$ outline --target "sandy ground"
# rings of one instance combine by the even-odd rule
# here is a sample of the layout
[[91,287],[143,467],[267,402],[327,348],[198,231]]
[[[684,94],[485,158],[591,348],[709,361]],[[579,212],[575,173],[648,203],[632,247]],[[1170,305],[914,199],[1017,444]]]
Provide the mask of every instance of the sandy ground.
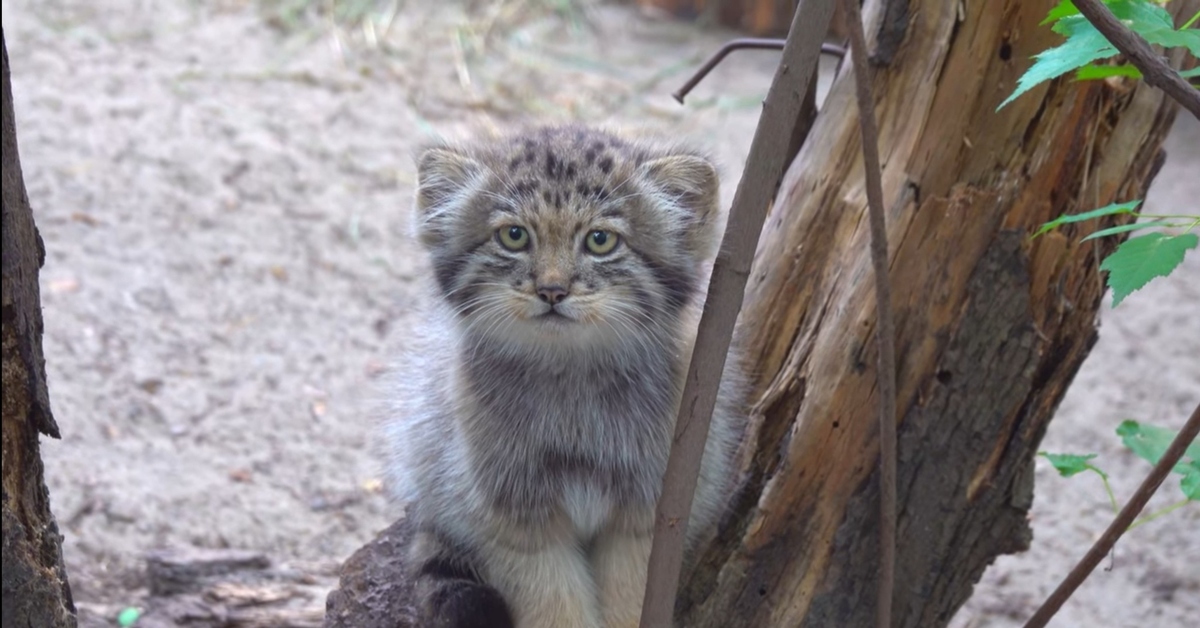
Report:
[[[29,195],[49,253],[42,275],[46,351],[53,407],[65,439],[44,443],[47,476],[75,594],[85,613],[122,605],[141,584],[142,553],[153,547],[178,544],[261,549],[281,560],[334,565],[397,515],[381,494],[370,407],[379,370],[403,334],[413,305],[426,298],[417,281],[426,268],[406,237],[415,147],[441,133],[535,118],[653,127],[693,138],[723,159],[729,199],[774,67],[773,52],[734,57],[681,108],[667,96],[702,56],[729,35],[646,18],[626,8],[603,5],[587,13],[513,15],[514,1],[476,10],[417,0],[359,26],[280,18],[278,11],[253,2],[4,0],[3,21],[11,62],[19,144]],[[1097,451],[1120,499],[1128,497],[1148,467],[1121,449],[1112,431],[1123,418],[1137,418],[1177,428],[1200,397],[1200,255],[1192,253],[1180,271],[1104,314],[1101,339],[1073,386],[1046,439],[1048,450]],[[1070,603],[1054,626],[1182,626],[1200,613],[1200,508],[1192,506],[1136,531]],[[1107,499],[1095,477],[1060,479],[1045,465],[1038,465],[1033,550],[997,561],[954,626],[1018,626],[1107,523]],[[1149,201],[1165,211],[1197,213],[1200,124],[1182,116],[1168,143],[1170,156]],[[1153,503],[1167,505],[1179,493],[1173,481]]]

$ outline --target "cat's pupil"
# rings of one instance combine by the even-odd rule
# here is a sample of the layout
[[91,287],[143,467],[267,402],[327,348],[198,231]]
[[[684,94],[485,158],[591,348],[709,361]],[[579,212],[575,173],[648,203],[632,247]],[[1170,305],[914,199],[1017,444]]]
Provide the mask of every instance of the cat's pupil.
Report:
[[608,239],[608,233],[601,231],[594,231],[591,235],[592,240],[594,244],[601,247],[605,245]]
[[513,240],[520,240],[522,233],[522,228],[513,226],[509,228],[509,238]]

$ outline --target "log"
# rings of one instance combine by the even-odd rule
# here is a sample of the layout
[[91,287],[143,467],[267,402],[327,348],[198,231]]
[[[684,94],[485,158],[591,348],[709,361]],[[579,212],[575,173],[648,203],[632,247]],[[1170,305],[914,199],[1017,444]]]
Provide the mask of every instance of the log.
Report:
[[[151,551],[145,556],[148,593],[135,605],[144,610],[136,625],[145,628],[162,628],[184,625],[200,628],[315,628],[323,625],[325,614],[324,598],[334,583],[332,568],[319,565],[274,565],[268,556],[260,552],[238,549],[180,546]],[[119,609],[90,609],[86,616],[113,616]]]
[[3,527],[2,564],[2,626],[76,626],[76,613],[62,557],[61,536],[50,507],[39,447],[39,435],[59,438],[59,430],[50,409],[42,348],[42,321],[38,275],[46,254],[35,224],[24,185],[18,153],[7,47],[0,29],[0,46],[3,58],[0,109],[3,157],[2,174],[2,335],[3,357],[2,384],[2,455],[3,501],[0,510]]
[[266,555],[259,552],[244,550],[214,549],[185,547],[153,551],[146,556],[146,573],[151,596],[169,596],[195,588],[199,582],[209,578],[218,577],[246,570],[261,570],[269,568],[270,562]]
[[[911,0],[901,20],[894,2],[867,2],[864,10],[872,56],[889,234],[898,363],[898,539],[893,626],[945,627],[993,558],[1028,547],[1034,454],[1054,411],[1094,341],[1103,288],[1098,261],[1117,246],[1116,238],[1080,244],[1081,224],[1030,241],[1035,227],[1061,214],[1142,197],[1166,155],[1160,149],[1177,109],[1159,90],[1130,81],[1076,83],[1067,78],[1039,86],[999,112],[995,110],[1037,53],[1062,41],[1039,23],[1054,2]],[[852,77],[848,65],[834,83],[805,145],[786,174],[763,232],[739,324],[756,379],[754,410],[740,454],[742,481],[719,531],[683,583],[676,609],[679,626],[873,626],[878,522],[875,323],[864,184]],[[381,584],[363,586],[363,564],[384,565],[401,575],[404,543],[375,541],[343,568],[340,608],[348,609],[347,599],[376,594]],[[394,580],[382,580],[401,608],[413,591]],[[1196,12],[1194,0],[1171,7],[1177,15]],[[325,625],[358,625],[345,613]],[[1182,53],[1169,57],[1175,68],[1185,62]]]

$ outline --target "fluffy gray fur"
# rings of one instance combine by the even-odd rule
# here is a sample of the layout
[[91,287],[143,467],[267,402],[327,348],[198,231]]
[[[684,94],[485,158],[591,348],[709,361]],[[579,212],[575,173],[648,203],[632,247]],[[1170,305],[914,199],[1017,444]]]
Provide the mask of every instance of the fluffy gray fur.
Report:
[[[472,580],[499,592],[517,628],[612,628],[637,626],[656,501],[660,491],[682,382],[688,366],[704,279],[716,249],[720,218],[716,170],[706,158],[681,147],[633,141],[584,127],[550,127],[464,145],[442,145],[427,149],[420,158],[416,235],[431,257],[439,299],[422,317],[411,347],[400,362],[387,425],[390,485],[420,532],[413,561],[417,574],[451,581]],[[731,487],[731,456],[743,425],[743,389],[739,359],[729,357],[706,448],[688,531],[691,546],[713,529]],[[596,255],[586,238],[609,241],[618,238],[614,250]],[[516,251],[501,235],[527,233],[526,247]],[[474,618],[461,625],[510,625],[499,619]],[[547,285],[567,295],[557,304],[545,298]],[[428,595],[449,600],[434,582]]]

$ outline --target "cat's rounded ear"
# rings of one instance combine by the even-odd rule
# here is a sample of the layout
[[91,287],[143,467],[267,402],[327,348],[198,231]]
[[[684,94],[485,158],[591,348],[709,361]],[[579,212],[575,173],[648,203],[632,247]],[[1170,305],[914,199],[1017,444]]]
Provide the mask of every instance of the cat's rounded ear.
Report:
[[417,158],[418,174],[418,186],[416,196],[415,229],[417,238],[427,247],[436,247],[446,242],[453,230],[452,220],[455,214],[452,210],[465,200],[483,172],[482,164],[451,148],[439,146],[425,149]]
[[465,192],[482,170],[479,163],[467,156],[447,147],[432,147],[424,150],[418,158],[418,177],[417,208],[422,214],[435,210]]
[[688,248],[701,257],[708,258],[715,250],[717,227],[716,220],[719,214],[719,177],[715,166],[706,158],[692,154],[677,154],[651,160],[641,165],[639,170],[642,177],[655,191],[660,203],[670,208],[680,210],[686,223],[685,236]]

